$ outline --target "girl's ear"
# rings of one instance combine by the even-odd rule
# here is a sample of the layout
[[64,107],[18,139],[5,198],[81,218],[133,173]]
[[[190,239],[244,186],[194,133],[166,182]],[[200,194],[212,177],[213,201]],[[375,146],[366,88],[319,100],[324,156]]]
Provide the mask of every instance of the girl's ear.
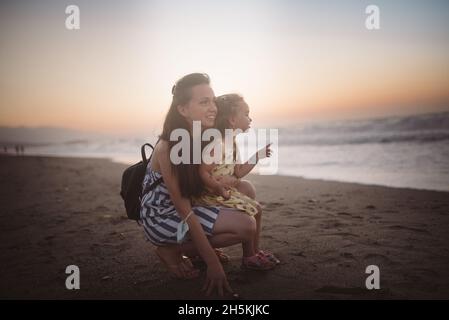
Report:
[[187,105],[178,105],[177,108],[178,112],[184,117],[187,117],[188,115],[188,110]]
[[233,130],[235,128],[236,120],[234,116],[232,115],[231,115],[228,120],[229,123]]

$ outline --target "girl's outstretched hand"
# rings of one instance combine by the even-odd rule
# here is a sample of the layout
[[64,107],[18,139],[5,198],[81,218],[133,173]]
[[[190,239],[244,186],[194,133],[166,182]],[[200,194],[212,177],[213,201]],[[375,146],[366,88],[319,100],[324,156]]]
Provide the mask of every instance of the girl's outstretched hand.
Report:
[[223,296],[226,291],[233,294],[233,291],[228,283],[226,275],[220,262],[212,265],[208,266],[207,271],[206,281],[204,287],[203,285],[202,291],[206,291],[206,295],[209,296],[216,288],[219,295]]
[[264,148],[260,149],[257,153],[257,161],[261,159],[263,159],[267,157],[270,157],[272,153],[271,146],[272,143],[267,144]]

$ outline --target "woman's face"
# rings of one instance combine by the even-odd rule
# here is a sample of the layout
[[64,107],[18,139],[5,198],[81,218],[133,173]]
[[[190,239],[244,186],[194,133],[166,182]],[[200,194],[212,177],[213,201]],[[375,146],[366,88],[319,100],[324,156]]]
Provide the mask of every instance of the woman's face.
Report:
[[179,106],[178,110],[186,119],[190,124],[194,121],[201,121],[202,128],[210,128],[214,126],[217,113],[217,108],[215,104],[215,96],[211,86],[206,84],[203,84],[192,87],[192,97],[190,101],[187,105],[183,106]]
[[233,129],[240,129],[244,132],[248,130],[250,126],[252,120],[249,116],[249,108],[248,104],[243,101],[242,101],[238,103],[238,108],[235,115],[231,116],[230,123],[233,127]]

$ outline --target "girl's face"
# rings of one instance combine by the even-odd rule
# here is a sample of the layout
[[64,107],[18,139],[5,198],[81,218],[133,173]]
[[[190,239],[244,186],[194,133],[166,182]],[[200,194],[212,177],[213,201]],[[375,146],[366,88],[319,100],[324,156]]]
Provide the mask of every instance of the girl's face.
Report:
[[192,87],[192,97],[188,104],[182,106],[178,106],[178,110],[182,116],[184,116],[190,125],[194,121],[201,121],[202,128],[210,128],[214,126],[217,113],[217,108],[215,104],[215,96],[211,86],[206,84],[203,84]]
[[240,129],[244,132],[248,130],[252,121],[252,120],[249,116],[249,107],[246,102],[242,101],[238,103],[238,107],[237,111],[235,115],[231,116],[229,122],[233,128],[234,129]]

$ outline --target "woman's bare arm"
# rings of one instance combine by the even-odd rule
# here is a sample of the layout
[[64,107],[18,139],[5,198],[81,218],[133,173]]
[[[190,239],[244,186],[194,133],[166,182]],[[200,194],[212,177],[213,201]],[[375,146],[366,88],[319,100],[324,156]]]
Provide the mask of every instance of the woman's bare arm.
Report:
[[[190,199],[186,198],[181,195],[177,178],[172,171],[168,145],[165,141],[161,141],[158,145],[157,160],[171,199],[177,211],[183,220],[185,219],[191,210],[191,204]],[[195,215],[193,215],[187,220],[190,234],[200,255],[209,266],[220,263],[201,226]]]

